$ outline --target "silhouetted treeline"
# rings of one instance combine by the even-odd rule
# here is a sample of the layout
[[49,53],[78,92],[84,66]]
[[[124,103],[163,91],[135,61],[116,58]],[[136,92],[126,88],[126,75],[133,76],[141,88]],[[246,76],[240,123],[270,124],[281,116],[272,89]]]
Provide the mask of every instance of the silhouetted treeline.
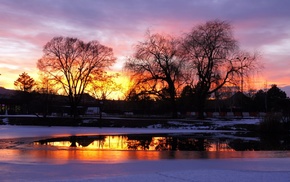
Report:
[[[258,90],[254,95],[250,96],[240,92],[237,92],[226,98],[218,99],[209,98],[206,102],[205,112],[280,112],[288,116],[290,112],[290,101],[285,92],[278,88],[277,85],[273,85],[268,91]],[[37,114],[45,116],[55,114],[62,116],[66,116],[70,115],[70,110],[68,97],[60,95],[37,93],[39,92],[28,92],[8,90],[1,88],[0,91],[0,101],[1,105],[0,112],[2,114]],[[83,115],[88,107],[101,107],[103,113],[115,115],[123,114],[145,116],[171,116],[170,100],[153,100],[149,98],[139,98],[124,100],[97,100],[88,94],[84,94],[82,101],[77,111],[79,115]],[[199,107],[196,101],[196,96],[193,90],[189,88],[184,88],[184,92],[177,100],[177,109],[179,113],[179,116],[185,116],[193,112],[197,112]]]

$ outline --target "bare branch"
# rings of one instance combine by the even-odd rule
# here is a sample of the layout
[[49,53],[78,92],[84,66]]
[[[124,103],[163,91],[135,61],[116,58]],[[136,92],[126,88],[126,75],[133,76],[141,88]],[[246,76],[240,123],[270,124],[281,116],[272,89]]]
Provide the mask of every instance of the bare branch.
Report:
[[115,61],[112,49],[102,45],[97,41],[93,41],[86,43],[80,40],[75,38],[65,37],[55,37],[45,45],[43,51],[44,53],[41,59],[38,60],[37,66],[39,70],[43,72],[58,83],[61,84],[64,91],[68,96],[70,100],[71,106],[76,108],[79,103],[86,88],[88,84],[92,83],[92,75],[96,74],[102,71],[112,65]]

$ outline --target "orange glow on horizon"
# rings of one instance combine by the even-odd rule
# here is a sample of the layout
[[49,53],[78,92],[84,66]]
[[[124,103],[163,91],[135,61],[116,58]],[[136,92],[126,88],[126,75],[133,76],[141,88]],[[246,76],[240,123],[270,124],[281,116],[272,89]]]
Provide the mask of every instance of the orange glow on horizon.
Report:
[[[120,75],[116,78],[113,79],[113,80],[116,84],[120,85],[120,88],[117,90],[110,93],[107,99],[121,100],[125,99],[126,94],[130,86],[130,78],[124,74],[120,73]],[[5,89],[15,90],[14,81],[16,81],[20,74],[24,73],[23,72],[15,73],[8,72],[1,70],[0,75],[0,87],[7,88]],[[39,75],[37,71],[36,70],[33,70],[29,71],[24,71],[37,82],[39,82]],[[108,72],[111,73],[118,73],[114,71],[113,71]]]
[[124,100],[129,89],[130,89],[131,85],[130,79],[129,76],[122,74],[124,75],[121,75],[117,78],[114,79],[115,82],[121,86],[120,90],[116,91],[111,94],[110,99],[119,100]]
[[[216,13],[227,18],[226,22],[231,24],[231,29],[233,29],[233,35],[242,50],[261,53],[258,57],[261,61],[261,66],[265,67],[263,76],[248,88],[258,90],[268,88],[273,84],[277,84],[278,87],[290,86],[289,50],[290,40],[288,30],[288,20],[284,13],[277,14],[273,11],[269,11],[274,4],[266,3],[261,6],[258,3],[253,6],[256,6],[248,11],[244,11],[239,6],[231,7],[235,16],[227,17],[228,8],[231,4],[225,1],[218,2],[221,9],[209,12],[210,16],[204,16],[202,8],[207,7],[213,8],[218,4],[214,3],[197,3],[178,3],[178,1],[167,3],[167,5],[158,9],[160,13],[156,14],[144,9],[147,5],[151,7],[150,3],[144,2],[145,6],[136,6],[135,2],[126,4],[129,8],[116,8],[109,3],[98,4],[92,12],[91,6],[95,3],[87,2],[82,4],[89,13],[81,14],[77,13],[79,10],[77,4],[69,1],[66,1],[58,5],[63,8],[55,8],[52,3],[45,2],[40,4],[28,1],[26,6],[16,3],[2,3],[1,19],[2,27],[0,34],[0,86],[9,89],[15,89],[14,82],[22,72],[27,72],[34,80],[38,81],[38,69],[36,68],[37,60],[43,56],[43,47],[54,37],[64,35],[68,37],[75,37],[86,42],[97,40],[103,45],[112,48],[116,63],[109,68],[117,72],[122,70],[125,62],[133,55],[137,44],[146,41],[146,32],[171,35],[178,38],[181,38],[195,27],[208,21],[208,17],[215,17]],[[121,76],[115,81],[123,86],[120,89],[111,93],[108,99],[122,100],[130,85],[129,79],[125,73],[121,73]],[[109,18],[102,17],[95,9],[101,10],[106,9],[111,10],[115,14],[108,14]],[[86,22],[97,18],[99,22],[97,31],[93,23]],[[276,9],[284,8],[283,3],[275,3]],[[35,11],[36,4],[44,9],[41,12]],[[195,17],[192,16],[189,10],[198,10]],[[264,16],[257,16],[257,12],[264,14],[272,18],[264,18]],[[243,6],[252,8],[253,4],[244,3]],[[136,15],[128,18],[128,12]],[[69,7],[69,11],[58,12],[67,9]],[[156,7],[152,6],[151,10],[154,11]],[[117,14],[118,18],[113,17]],[[69,2],[70,6],[66,6]],[[42,17],[45,17],[45,22]]]
[[[290,85],[290,78],[272,79],[265,73],[262,75],[256,76],[252,78],[247,82],[245,78],[244,86],[244,90],[246,91],[252,89],[257,91],[263,89],[261,90],[266,90],[270,88],[272,84],[276,84],[279,88],[283,87],[288,86]],[[107,99],[121,100],[125,99],[125,97],[129,89],[132,85],[132,83],[129,75],[123,72],[121,73],[120,73],[118,77],[113,79],[115,83],[120,85],[120,89],[111,92]],[[14,81],[18,78],[20,74],[24,72],[17,72],[17,74],[15,69],[12,73],[8,70],[2,68],[0,73],[0,87],[4,87],[4,88],[13,90],[16,89],[14,85]],[[39,78],[38,72],[35,68],[31,70],[25,70],[26,73],[30,76],[37,82]],[[107,73],[119,73],[116,71],[110,71]]]

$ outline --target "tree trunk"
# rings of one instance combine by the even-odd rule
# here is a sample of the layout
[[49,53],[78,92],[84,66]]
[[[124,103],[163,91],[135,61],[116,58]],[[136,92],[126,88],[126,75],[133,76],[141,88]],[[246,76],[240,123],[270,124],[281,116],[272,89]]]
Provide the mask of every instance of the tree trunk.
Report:
[[172,113],[172,118],[177,118],[178,117],[177,110],[176,102],[174,98],[172,99],[171,97],[171,101]]
[[204,113],[205,106],[206,96],[203,95],[205,94],[200,94],[197,98],[198,107],[198,111],[197,118],[199,119],[203,119],[205,118]]
[[172,116],[173,118],[177,118],[178,116],[177,111],[177,107],[175,97],[176,96],[175,87],[173,82],[170,78],[168,81],[170,96],[171,106]]
[[78,117],[77,108],[76,104],[75,103],[71,103],[71,115],[73,118],[77,118]]

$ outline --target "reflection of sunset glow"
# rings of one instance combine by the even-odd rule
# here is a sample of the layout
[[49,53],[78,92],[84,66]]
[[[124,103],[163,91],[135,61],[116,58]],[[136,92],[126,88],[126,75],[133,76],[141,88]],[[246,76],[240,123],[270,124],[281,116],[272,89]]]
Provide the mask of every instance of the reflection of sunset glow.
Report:
[[272,148],[266,148],[262,150],[259,146],[260,141],[252,140],[242,140],[222,138],[205,138],[201,136],[184,135],[178,136],[167,134],[169,135],[153,135],[149,134],[139,135],[109,135],[67,136],[63,136],[36,141],[33,145],[25,145],[25,150],[22,149],[23,145],[19,151],[17,148],[11,149],[5,149],[0,150],[0,157],[4,161],[13,161],[25,163],[25,162],[48,161],[52,163],[62,164],[72,160],[78,160],[86,162],[97,161],[95,162],[116,163],[120,163],[130,160],[149,160],[172,159],[197,159],[204,158],[208,159],[227,158],[257,158],[272,155],[271,150],[276,150],[276,145]]
[[126,150],[128,138],[124,136],[107,136],[104,141],[102,140],[96,140],[94,141],[89,145],[85,148],[92,149],[107,149],[122,150]]
[[141,137],[137,138],[130,136],[115,136],[104,136],[96,138],[76,138],[66,139],[65,141],[61,141],[35,142],[35,145],[39,146],[44,145],[56,147],[78,148],[82,149],[95,150],[105,150],[122,151],[139,150],[158,151],[175,150],[179,151],[186,150],[198,151],[221,152],[225,152],[236,151],[230,147],[228,141],[214,141],[202,139],[187,138],[183,139],[175,139],[172,137]]
[[152,141],[150,145],[151,150],[162,150],[167,149],[167,150],[172,148],[166,141],[166,137],[154,137],[153,136]]
[[85,162],[95,162],[116,163],[120,163],[125,162],[129,160],[149,160],[172,159],[199,159],[204,158],[209,159],[232,158],[257,158],[280,157],[290,156],[288,151],[283,152],[279,151],[239,151],[231,152],[233,151],[217,152],[207,152],[185,151],[166,152],[152,151],[121,151],[99,150],[46,150],[41,149],[31,150],[24,150],[6,149],[2,149],[0,152],[0,157],[2,162],[11,162],[9,161],[24,163],[46,162],[57,164],[63,164],[68,162],[72,160],[77,160]]
[[62,141],[60,142],[49,142],[45,145],[53,146],[64,147],[70,147],[71,146],[71,142],[67,141]]
[[[51,146],[56,147],[73,147],[89,149],[98,150],[153,150],[151,151],[160,150],[167,150],[171,149],[171,146],[166,142],[167,138],[165,137],[152,137],[152,141],[141,142],[138,140],[131,140],[126,136],[107,136],[102,140],[96,140],[92,141],[89,145],[84,145],[79,141],[71,142],[73,141],[57,141],[53,142],[53,141],[43,143],[43,145]],[[35,142],[35,145],[41,145],[41,143],[39,142]]]
[[235,151],[234,149],[230,148],[227,142],[217,142],[215,143],[211,143],[210,146],[207,151],[216,151],[214,152],[219,151],[223,152],[227,151],[227,152],[231,151]]

